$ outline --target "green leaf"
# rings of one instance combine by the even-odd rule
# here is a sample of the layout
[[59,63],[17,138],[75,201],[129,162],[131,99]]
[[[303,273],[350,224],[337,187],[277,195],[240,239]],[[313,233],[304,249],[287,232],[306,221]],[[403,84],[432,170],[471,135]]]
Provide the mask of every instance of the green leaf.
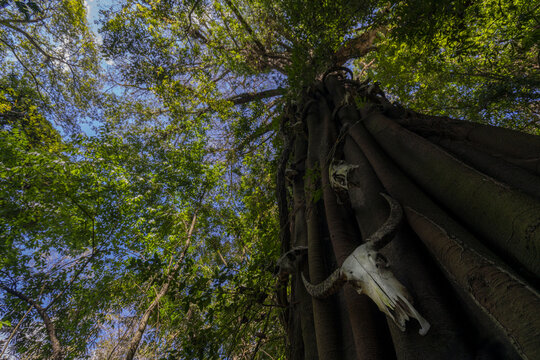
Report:
[[30,9],[26,3],[22,1],[15,1],[15,4],[18,9],[24,16],[26,20],[29,20],[30,18]]

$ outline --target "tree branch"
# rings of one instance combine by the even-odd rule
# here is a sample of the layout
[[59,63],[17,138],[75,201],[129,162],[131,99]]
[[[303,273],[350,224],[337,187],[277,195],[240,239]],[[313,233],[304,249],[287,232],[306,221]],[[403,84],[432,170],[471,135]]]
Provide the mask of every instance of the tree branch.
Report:
[[247,103],[253,101],[282,95],[285,93],[285,89],[281,88],[277,88],[275,89],[266,90],[258,92],[252,92],[244,93],[227,98],[227,100],[232,102],[236,105]]
[[62,353],[62,348],[59,340],[56,334],[56,329],[54,324],[43,307],[35,301],[24,294],[1,283],[0,284],[0,288],[4,290],[14,296],[24,301],[35,308],[38,313],[42,319],[44,323],[51,343],[52,349],[52,360],[60,360],[63,358]]
[[378,32],[385,30],[382,28],[376,28],[378,29],[369,30],[354,38],[348,40],[335,52],[334,57],[334,64],[340,66],[346,63],[348,60],[361,57],[376,49],[373,43]]
[[1,23],[5,26],[9,28],[18,32],[27,38],[34,47],[43,55],[48,59],[51,59],[59,61],[63,63],[67,63],[64,60],[54,56],[46,52],[36,41],[32,36],[25,31],[19,28],[8,23]]
[[42,85],[37,79],[35,74],[26,66],[13,47],[8,43],[2,39],[0,39],[0,43],[1,42],[7,46],[10,50],[19,63],[26,71],[32,78],[36,86],[36,89],[42,101],[45,102],[45,99],[40,89]]
[[93,258],[99,251],[93,251],[80,268],[75,273],[70,281],[59,294],[57,294],[51,302],[46,306],[44,310],[48,310],[67,290],[76,280],[89,263]]
[[253,41],[258,48],[263,54],[267,52],[263,44],[259,41],[250,25],[248,24],[234,4],[229,0],[225,0],[226,4],[230,7],[234,14],[237,19],[248,33],[251,37]]
[[4,348],[0,354],[0,358],[3,358],[3,356],[5,352],[8,348],[11,341],[17,332],[19,328],[23,321],[30,312],[34,307],[34,305],[30,305],[30,306],[27,310],[23,316],[18,322],[16,326],[14,327],[9,336],[5,342]]
[[41,22],[47,18],[38,18],[36,19],[27,20],[21,19],[2,19],[0,20],[0,24],[7,25],[11,23],[20,23],[25,24]]

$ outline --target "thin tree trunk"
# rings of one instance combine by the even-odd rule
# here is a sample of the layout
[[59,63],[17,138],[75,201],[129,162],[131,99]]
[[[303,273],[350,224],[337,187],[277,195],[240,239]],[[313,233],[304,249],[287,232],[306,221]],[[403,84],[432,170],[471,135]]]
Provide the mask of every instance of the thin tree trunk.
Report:
[[42,306],[32,299],[18,291],[10,288],[0,283],[0,288],[24,301],[35,308],[39,315],[43,321],[51,344],[52,352],[51,360],[63,360],[63,353],[61,344],[57,336],[56,328],[53,322],[48,315],[46,310]]
[[126,355],[126,360],[132,360],[136,353],[139,345],[148,323],[148,321],[154,310],[157,306],[163,296],[167,293],[170,283],[174,276],[170,276],[174,273],[172,271],[165,282],[162,286],[159,292],[156,296],[139,321],[137,328],[130,342]]
[[135,332],[130,341],[125,359],[128,360],[132,360],[136,353],[148,323],[150,317],[162,298],[166,295],[171,282],[172,282],[181,266],[186,253],[189,246],[197,218],[195,213],[192,218],[191,224],[186,236],[186,240],[184,246],[184,250],[169,273],[165,282],[158,293],[155,298],[145,311],[145,312],[139,321]]
[[23,321],[26,317],[31,311],[34,307],[35,306],[31,305],[30,306],[22,317],[18,322],[17,324],[10,333],[9,337],[5,341],[4,346],[1,353],[0,354],[0,359],[2,359],[4,354],[7,350],[11,341],[17,332],[19,328]]

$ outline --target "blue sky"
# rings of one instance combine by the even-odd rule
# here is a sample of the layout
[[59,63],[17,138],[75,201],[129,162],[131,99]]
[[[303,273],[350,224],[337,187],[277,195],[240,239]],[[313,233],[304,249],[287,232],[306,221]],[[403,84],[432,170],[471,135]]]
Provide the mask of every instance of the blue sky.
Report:
[[91,27],[97,35],[97,26],[98,25],[94,24],[94,20],[97,20],[99,15],[99,8],[104,6],[105,5],[110,5],[111,3],[110,1],[96,0],[85,0],[84,2],[87,9],[88,21]]

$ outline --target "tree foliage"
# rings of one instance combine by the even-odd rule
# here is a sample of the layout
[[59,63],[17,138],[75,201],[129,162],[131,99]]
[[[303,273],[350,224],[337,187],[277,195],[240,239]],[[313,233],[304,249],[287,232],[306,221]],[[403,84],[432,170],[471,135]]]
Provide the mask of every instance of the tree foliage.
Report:
[[[366,75],[376,79],[405,105],[417,110],[461,118],[476,122],[482,122],[530,131],[538,131],[539,113],[538,106],[540,77],[538,71],[540,64],[538,41],[540,34],[538,28],[538,6],[528,1],[419,1],[399,2],[393,5],[388,17],[388,33],[382,35],[378,44],[380,51],[373,52],[357,66],[364,68]],[[372,62],[371,66],[364,66]]]
[[[101,82],[98,72],[98,50],[94,37],[88,26],[84,2],[75,0],[56,0],[47,2],[25,1],[2,1],[0,16],[0,62],[5,75],[12,74],[30,84],[38,96],[34,105],[39,107],[41,112],[47,113],[48,121],[69,131],[75,129],[95,111],[90,105],[98,101],[96,90]],[[80,111],[85,111],[84,116]]]

